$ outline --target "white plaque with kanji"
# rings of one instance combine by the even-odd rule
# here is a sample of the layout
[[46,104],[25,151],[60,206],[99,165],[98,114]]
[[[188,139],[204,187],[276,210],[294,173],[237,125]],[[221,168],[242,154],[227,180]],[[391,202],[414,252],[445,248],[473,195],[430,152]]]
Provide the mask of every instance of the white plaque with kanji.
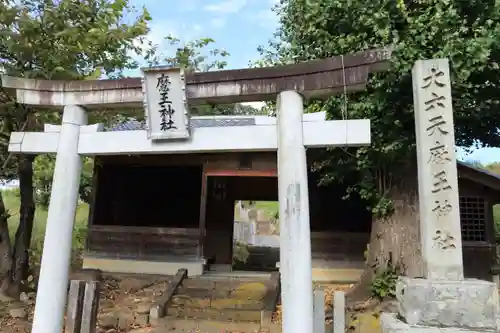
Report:
[[142,69],[143,77],[143,86],[145,114],[147,122],[147,128],[148,138],[152,140],[187,139],[190,137],[188,108],[187,103],[184,75],[182,69],[178,68],[164,67],[154,67]]

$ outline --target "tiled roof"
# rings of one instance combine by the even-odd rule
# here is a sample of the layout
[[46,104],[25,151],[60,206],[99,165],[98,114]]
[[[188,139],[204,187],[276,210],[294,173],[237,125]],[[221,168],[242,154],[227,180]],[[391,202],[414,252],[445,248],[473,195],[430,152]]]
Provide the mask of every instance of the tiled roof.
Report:
[[[190,125],[192,128],[209,127],[241,126],[255,125],[256,123],[254,117],[206,117],[202,118],[190,118]],[[145,122],[140,122],[136,120],[128,120],[117,125],[110,129],[110,131],[123,131],[144,130],[146,126]]]
[[483,168],[476,166],[470,163],[459,161],[457,161],[457,164],[461,165],[468,168],[480,173],[487,175],[496,179],[500,181],[500,175]]

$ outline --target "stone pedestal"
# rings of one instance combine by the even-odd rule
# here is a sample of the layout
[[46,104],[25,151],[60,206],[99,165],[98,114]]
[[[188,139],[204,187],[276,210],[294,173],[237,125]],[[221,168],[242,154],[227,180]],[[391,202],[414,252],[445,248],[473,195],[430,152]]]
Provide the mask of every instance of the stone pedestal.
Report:
[[464,329],[452,327],[437,327],[423,326],[417,325],[411,326],[399,319],[398,319],[396,314],[382,313],[380,318],[381,324],[382,332],[387,333],[493,333],[497,332],[496,330],[486,329]]
[[398,300],[398,314],[385,314],[381,316],[382,332],[386,333],[403,332],[495,332],[500,328],[497,322],[499,315],[499,307],[498,292],[494,283],[485,281],[472,279],[457,281],[418,279],[413,279],[405,277],[400,277],[397,283],[396,290],[396,296]]

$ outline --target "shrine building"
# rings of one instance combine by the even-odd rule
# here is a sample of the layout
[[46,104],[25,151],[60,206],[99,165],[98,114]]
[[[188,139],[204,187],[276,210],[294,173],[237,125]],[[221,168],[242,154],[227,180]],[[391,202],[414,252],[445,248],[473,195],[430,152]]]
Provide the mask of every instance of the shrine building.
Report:
[[[116,272],[172,274],[180,268],[188,268],[190,273],[196,275],[208,270],[231,271],[233,244],[234,203],[238,200],[278,201],[278,178],[276,152],[226,153],[199,153],[170,155],[96,156],[93,191],[94,195],[90,211],[87,246],[84,258],[84,267]],[[319,174],[309,172],[310,219],[313,279],[320,281],[355,282],[364,270],[364,255],[370,236],[372,217],[361,201],[341,200],[345,189],[331,186],[317,187]],[[491,280],[490,270],[495,258],[495,233],[493,219],[493,205],[500,203],[500,176],[458,161],[460,201],[465,276]],[[272,124],[276,119],[262,116],[191,117],[191,125],[196,128],[210,128],[216,136],[217,128]],[[130,121],[116,127],[112,131],[131,131],[144,130],[144,123]],[[324,121],[324,113],[304,114],[304,121]],[[315,149],[308,149],[308,162],[310,167],[312,154]]]

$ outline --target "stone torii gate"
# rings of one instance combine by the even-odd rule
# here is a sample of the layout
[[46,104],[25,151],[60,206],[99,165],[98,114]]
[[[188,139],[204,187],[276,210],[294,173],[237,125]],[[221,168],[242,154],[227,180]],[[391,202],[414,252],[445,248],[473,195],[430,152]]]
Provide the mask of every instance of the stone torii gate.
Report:
[[[2,76],[3,87],[16,90],[17,102],[42,108],[64,108],[61,126],[45,125],[45,132],[11,133],[9,152],[29,154],[57,153],[43,252],[32,333],[61,333],[66,296],[72,235],[81,171],[81,156],[132,154],[246,151],[278,151],[278,186],[280,225],[280,260],[282,268],[283,331],[287,333],[313,333],[313,314],[308,188],[305,147],[370,145],[370,120],[350,120],[311,122],[303,121],[303,98],[313,98],[330,95],[336,92],[364,90],[369,73],[387,69],[390,50],[378,49],[355,54],[277,67],[221,71],[184,75],[180,69],[156,68],[144,70],[143,77],[116,80],[76,81],[57,81],[35,80]],[[231,103],[274,100],[277,95],[277,124],[216,128],[190,128],[188,106],[207,103]],[[144,107],[148,121],[148,131],[101,132],[102,125],[87,125],[87,109],[120,109]]]

